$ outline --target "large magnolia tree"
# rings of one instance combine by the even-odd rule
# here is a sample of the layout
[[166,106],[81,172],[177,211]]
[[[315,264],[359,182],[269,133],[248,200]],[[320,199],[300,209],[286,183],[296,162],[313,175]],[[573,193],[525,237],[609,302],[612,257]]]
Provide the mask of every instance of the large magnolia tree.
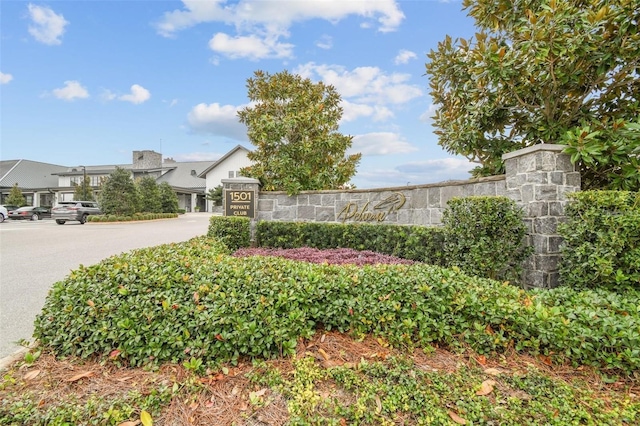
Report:
[[502,153],[541,143],[567,144],[566,152],[581,166],[584,186],[630,189],[640,189],[640,133],[637,123],[640,110],[640,3],[636,0],[463,0],[463,6],[475,20],[479,32],[471,39],[453,39],[449,36],[428,54],[427,73],[430,79],[431,95],[437,107],[434,122],[440,145],[449,152],[465,156],[480,165],[474,172],[476,176],[503,173]]
[[351,147],[352,137],[338,132],[338,123],[342,115],[341,98],[334,87],[321,82],[316,83],[285,71],[271,75],[262,71],[256,71],[253,78],[247,80],[248,96],[253,104],[238,112],[239,120],[247,126],[249,140],[257,148],[247,155],[254,164],[241,170],[242,175],[260,180],[264,190],[282,190],[292,194],[305,190],[335,189],[348,182],[355,172],[362,154],[346,155],[346,151]]

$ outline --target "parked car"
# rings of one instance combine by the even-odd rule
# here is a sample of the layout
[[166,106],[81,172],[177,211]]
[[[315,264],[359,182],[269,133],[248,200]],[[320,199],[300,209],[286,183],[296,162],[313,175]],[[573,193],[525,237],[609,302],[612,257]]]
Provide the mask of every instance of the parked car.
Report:
[[4,206],[0,205],[0,223],[3,222],[4,222],[4,220],[8,218],[8,211]]
[[1,205],[6,208],[7,212],[10,213],[14,210],[16,210],[21,207],[20,206],[14,205]]
[[57,224],[61,225],[68,221],[77,221],[81,224],[85,223],[89,215],[98,215],[102,213],[97,203],[93,201],[61,201],[52,209],[52,216],[55,220]]
[[51,218],[51,210],[46,207],[41,207],[27,206],[25,207],[21,207],[15,210],[9,211],[9,217],[13,220],[31,220],[35,221],[47,217]]

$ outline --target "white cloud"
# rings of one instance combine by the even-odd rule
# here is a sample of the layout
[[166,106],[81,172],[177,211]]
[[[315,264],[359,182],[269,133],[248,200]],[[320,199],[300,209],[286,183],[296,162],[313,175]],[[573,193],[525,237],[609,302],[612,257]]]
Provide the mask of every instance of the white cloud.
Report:
[[319,79],[334,86],[343,98],[354,98],[357,102],[364,103],[391,104],[402,104],[423,95],[423,90],[418,86],[407,83],[412,78],[410,74],[397,73],[387,74],[378,67],[358,67],[350,71],[340,65],[321,65],[312,62],[298,66],[294,72],[306,78]]
[[117,95],[111,91],[107,89],[103,89],[101,94],[100,96],[103,100],[108,101],[109,101],[113,100],[117,98]]
[[333,40],[331,36],[325,34],[321,36],[319,40],[316,41],[316,46],[322,49],[327,50],[331,49],[333,46]]
[[343,109],[343,114],[341,122],[350,122],[362,117],[371,117],[375,121],[383,121],[392,118],[394,115],[390,109],[384,106],[378,105],[370,105],[358,103],[353,103],[343,99],[341,105]]
[[386,132],[375,132],[366,134],[354,136],[352,146],[348,153],[355,153],[360,152],[364,156],[403,154],[413,152],[419,149],[412,145],[402,138],[402,136],[396,133]]
[[233,59],[246,58],[253,60],[257,60],[267,58],[290,58],[293,56],[292,52],[293,48],[292,44],[278,42],[277,37],[269,36],[262,38],[256,35],[242,36],[237,36],[233,37],[223,33],[216,33],[209,42],[210,49]]
[[170,108],[178,104],[178,99],[174,99],[176,98],[173,99],[169,101],[165,100],[162,102],[167,103],[168,103]]
[[150,99],[151,95],[149,91],[143,87],[137,84],[131,86],[131,94],[122,95],[118,97],[119,100],[124,101],[130,102],[134,104],[140,104]]
[[79,82],[74,80],[75,81],[65,81],[65,86],[62,88],[55,89],[52,91],[54,96],[59,99],[62,99],[68,101],[72,101],[76,99],[89,98],[89,93],[86,88],[82,86]]
[[226,0],[183,0],[184,9],[166,12],[161,20],[157,24],[158,32],[165,36],[172,36],[179,31],[205,22],[221,22],[235,26],[239,30],[250,30],[256,27],[285,29],[289,27],[295,22],[302,22],[314,19],[322,19],[332,22],[336,22],[349,16],[354,15],[362,17],[369,22],[373,20],[377,21],[379,31],[384,32],[395,31],[405,17],[395,0],[357,1],[332,0],[328,1],[268,0],[241,0],[233,3]]
[[28,4],[29,16],[32,22],[28,29],[29,33],[39,42],[49,45],[57,45],[61,44],[61,38],[65,31],[65,27],[70,23],[64,19],[63,14],[56,14],[51,8]]
[[412,162],[397,166],[399,171],[416,177],[414,182],[438,182],[455,179],[458,180],[460,179],[465,180],[470,178],[469,171],[478,165],[473,163],[465,159],[454,157],[448,157],[439,159],[430,159],[416,162]]
[[404,64],[408,63],[411,59],[416,59],[417,55],[413,52],[408,50],[402,49],[395,58],[394,61],[396,65]]
[[433,122],[433,117],[435,114],[438,108],[435,104],[430,104],[427,110],[422,114],[421,114],[419,118],[421,122],[429,123]]
[[221,158],[224,154],[217,153],[211,152],[193,152],[189,153],[176,154],[171,157],[178,162],[184,162],[207,161],[216,161]]
[[13,76],[10,74],[0,72],[0,84],[6,84],[13,80]]
[[237,115],[238,110],[245,106],[222,105],[215,103],[209,104],[201,103],[192,108],[187,117],[188,124],[191,130],[196,133],[204,133],[226,137],[240,141],[247,141],[247,130],[245,125],[239,122]]
[[369,168],[365,167],[359,169],[357,175],[351,180],[356,184],[358,188],[381,188],[444,182],[454,180],[466,180],[470,178],[469,170],[476,166],[465,159],[461,159],[456,157],[446,157],[448,158],[426,160],[421,162],[415,162],[403,164],[393,167],[388,168],[372,167]]

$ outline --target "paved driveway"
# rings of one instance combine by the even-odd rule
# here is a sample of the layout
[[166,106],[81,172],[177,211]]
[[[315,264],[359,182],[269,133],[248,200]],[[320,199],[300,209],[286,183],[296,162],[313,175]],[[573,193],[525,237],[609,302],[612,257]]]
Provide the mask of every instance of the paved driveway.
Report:
[[45,298],[52,284],[63,279],[81,264],[90,265],[110,256],[137,248],[148,247],[166,243],[185,241],[193,237],[206,234],[210,217],[209,213],[189,213],[174,219],[157,221],[103,224],[69,222],[64,225],[57,225],[53,220],[31,221],[6,221],[0,224],[0,359],[20,349],[17,343],[20,339],[32,340],[34,319],[43,306]]

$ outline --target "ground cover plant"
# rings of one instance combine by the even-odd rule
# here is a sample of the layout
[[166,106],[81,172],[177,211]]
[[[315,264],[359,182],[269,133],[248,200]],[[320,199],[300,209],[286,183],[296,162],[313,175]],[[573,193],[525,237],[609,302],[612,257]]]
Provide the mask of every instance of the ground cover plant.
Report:
[[234,366],[229,364],[195,375],[190,364],[164,364],[156,370],[118,368],[112,363],[100,363],[97,359],[56,358],[39,347],[4,372],[0,384],[0,425],[148,425],[164,426],[257,425],[421,425],[493,424],[506,425],[634,425],[640,420],[640,388],[636,380],[607,380],[593,369],[548,365],[547,360],[510,352],[501,356],[487,357],[468,351],[461,354],[430,346],[410,353],[390,347],[384,340],[371,337],[356,340],[339,332],[319,332],[312,339],[299,341],[295,356],[270,360],[243,361]]

